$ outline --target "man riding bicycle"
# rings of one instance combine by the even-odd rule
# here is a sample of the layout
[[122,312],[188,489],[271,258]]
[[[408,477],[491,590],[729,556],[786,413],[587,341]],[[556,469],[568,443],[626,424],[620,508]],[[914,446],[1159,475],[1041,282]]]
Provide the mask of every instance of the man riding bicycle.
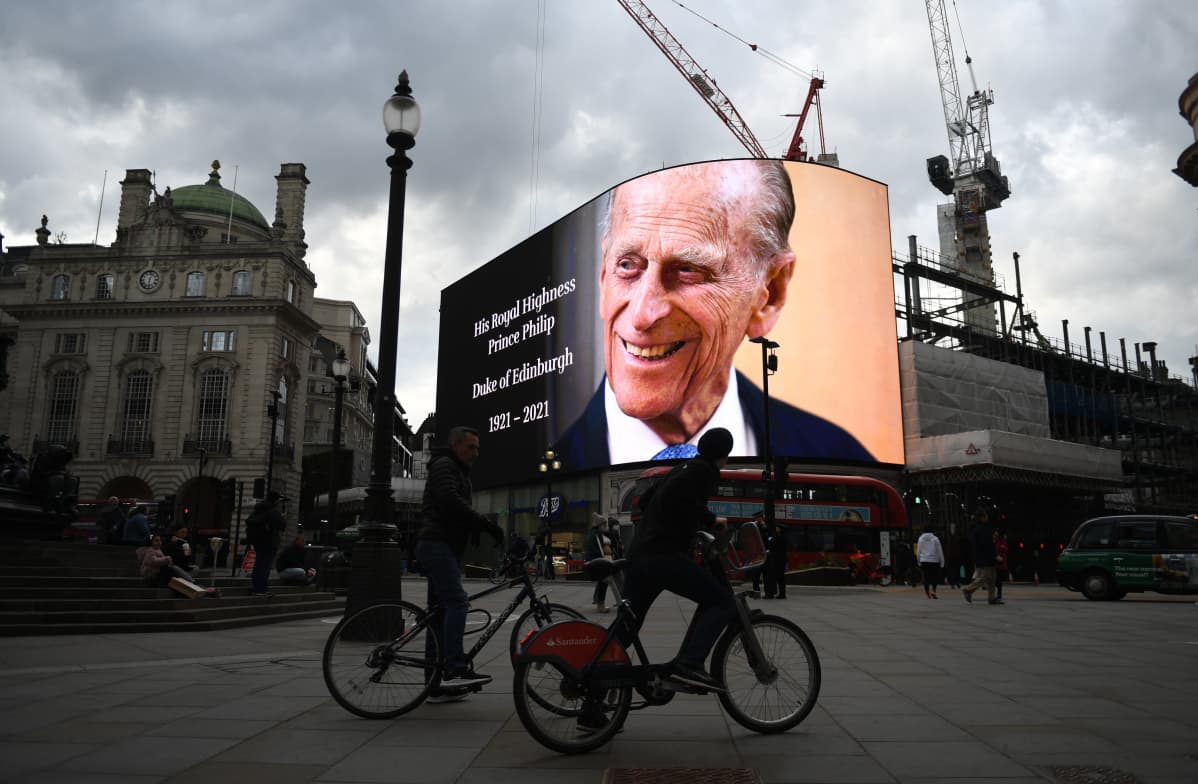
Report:
[[489,683],[492,677],[474,671],[465,657],[463,640],[468,604],[467,596],[462,584],[462,557],[471,533],[487,533],[499,547],[503,542],[503,530],[472,508],[469,469],[478,458],[480,446],[478,430],[458,425],[449,431],[449,447],[435,449],[428,467],[422,510],[424,521],[418,533],[415,555],[427,578],[427,598],[429,605],[439,601],[445,609],[443,626],[444,654],[447,671],[441,681],[441,693],[431,696],[429,702],[442,702],[465,696],[465,689]]
[[718,580],[706,567],[694,562],[694,536],[698,531],[719,529],[726,525],[726,520],[715,516],[708,507],[708,500],[716,491],[720,469],[726,464],[734,439],[726,428],[714,428],[705,433],[698,442],[698,455],[675,467],[641,500],[643,516],[627,553],[628,563],[625,572],[624,598],[629,602],[639,628],[652,604],[664,589],[698,603],[690,633],[683,642],[667,679],[678,684],[718,691],[724,688],[706,672],[705,661],[723,631],[736,612],[734,596],[729,584]]

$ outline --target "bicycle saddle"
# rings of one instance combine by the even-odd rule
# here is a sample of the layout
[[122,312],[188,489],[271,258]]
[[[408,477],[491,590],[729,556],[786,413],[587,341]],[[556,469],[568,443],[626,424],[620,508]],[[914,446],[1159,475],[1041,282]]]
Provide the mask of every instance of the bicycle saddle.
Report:
[[583,566],[583,572],[586,577],[591,580],[596,581],[602,580],[612,576],[624,569],[629,560],[624,558],[614,560],[607,558],[600,558],[587,561]]

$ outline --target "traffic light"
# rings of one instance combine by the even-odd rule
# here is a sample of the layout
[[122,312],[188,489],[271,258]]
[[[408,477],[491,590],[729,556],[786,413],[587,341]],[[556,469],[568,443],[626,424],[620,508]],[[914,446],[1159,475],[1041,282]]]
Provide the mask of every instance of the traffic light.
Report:
[[159,526],[165,529],[169,529],[173,521],[174,516],[176,496],[172,494],[159,501],[158,508],[157,522]]
[[188,505],[184,505],[182,509],[181,518],[181,524],[183,525],[190,526],[192,511],[191,507]]
[[914,498],[914,502],[917,506],[922,504],[922,498],[921,496],[917,494]]
[[253,492],[252,494],[255,499],[261,499],[265,498],[265,480],[262,478],[255,478],[253,485]]

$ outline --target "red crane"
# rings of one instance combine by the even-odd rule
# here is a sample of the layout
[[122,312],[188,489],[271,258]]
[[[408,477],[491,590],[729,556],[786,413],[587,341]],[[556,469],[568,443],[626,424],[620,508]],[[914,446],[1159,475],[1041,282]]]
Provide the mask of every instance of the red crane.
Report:
[[[617,0],[620,4],[745,147],[754,157],[765,158],[770,157],[734,106],[731,100],[666,27],[641,0]],[[789,147],[783,159],[798,161],[808,160],[802,131],[811,106],[815,105],[819,122],[821,155],[824,151],[822,116],[819,104],[819,91],[825,85],[822,76],[814,75],[811,79],[808,93]],[[748,44],[755,52],[757,45]]]

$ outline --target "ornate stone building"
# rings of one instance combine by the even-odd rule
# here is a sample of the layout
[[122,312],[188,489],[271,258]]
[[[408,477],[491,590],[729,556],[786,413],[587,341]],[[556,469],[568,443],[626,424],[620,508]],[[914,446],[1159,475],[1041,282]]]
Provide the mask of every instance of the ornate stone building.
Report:
[[[307,181],[304,164],[286,163],[279,169],[274,220],[269,224],[251,202],[222,186],[217,161],[206,183],[158,191],[148,169],[129,169],[123,181],[115,241],[110,245],[51,243],[50,221],[43,215],[36,245],[10,248],[0,257],[0,345],[7,345],[8,386],[0,389],[0,433],[9,433],[11,446],[28,456],[49,442],[66,443],[76,455],[72,469],[80,478],[80,498],[175,498],[175,520],[187,514],[194,532],[228,530],[241,500],[242,518],[251,510],[253,480],[270,478],[272,488],[295,500],[299,496],[309,356],[321,326],[313,315],[315,278],[305,262],[304,210]],[[298,503],[293,500],[285,515],[295,523]]]

